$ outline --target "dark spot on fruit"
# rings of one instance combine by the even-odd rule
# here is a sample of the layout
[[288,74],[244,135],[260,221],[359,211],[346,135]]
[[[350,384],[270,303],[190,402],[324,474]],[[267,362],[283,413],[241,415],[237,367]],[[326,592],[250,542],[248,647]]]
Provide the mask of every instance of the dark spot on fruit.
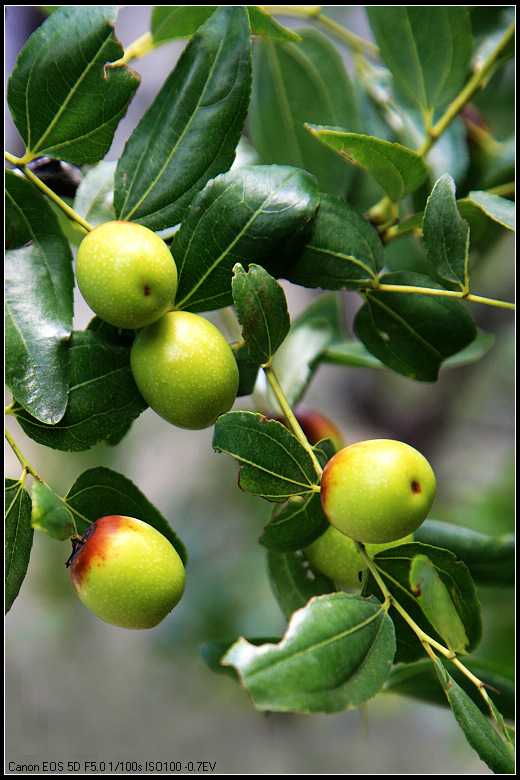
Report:
[[149,296],[151,294],[151,290],[149,286],[148,285],[144,285],[143,288],[143,293],[145,297]]
[[415,495],[416,494],[421,492],[421,486],[419,482],[414,480],[411,484],[412,491]]

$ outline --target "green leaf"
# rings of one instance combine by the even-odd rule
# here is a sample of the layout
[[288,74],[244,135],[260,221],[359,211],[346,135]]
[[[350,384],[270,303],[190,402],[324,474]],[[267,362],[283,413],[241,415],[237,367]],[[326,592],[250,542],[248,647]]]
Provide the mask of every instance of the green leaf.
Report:
[[33,529],[31,525],[31,497],[20,481],[7,478],[5,484],[5,614],[9,611],[18,595],[28,568],[33,540]]
[[379,692],[390,670],[395,649],[393,624],[379,603],[343,593],[314,597],[306,606],[293,614],[283,638],[276,644],[266,644],[256,647],[243,638],[239,639],[224,656],[222,663],[237,668],[242,684],[250,695],[257,709],[275,711],[339,713],[353,707],[359,707]]
[[251,35],[266,37],[275,40],[299,42],[302,40],[301,36],[297,33],[284,26],[261,6],[247,6],[251,27]]
[[68,506],[75,516],[79,534],[83,533],[91,523],[104,516],[115,515],[127,516],[142,520],[160,531],[175,547],[184,564],[187,562],[187,554],[185,546],[164,517],[131,480],[116,471],[103,467],[96,467],[84,471],[75,481],[64,498]]
[[108,221],[115,221],[115,216],[113,200],[114,196],[114,177],[116,161],[102,161],[86,172],[84,179],[78,187],[73,206],[74,210],[93,227]]
[[496,536],[482,533],[450,523],[427,519],[414,534],[415,541],[434,546],[448,549],[464,562],[476,584],[497,586],[504,585],[514,586],[516,568],[515,537],[512,533]]
[[35,157],[44,155],[78,164],[92,164],[102,159],[110,149],[115,130],[140,82],[139,75],[124,66],[110,67],[111,63],[122,57],[124,51],[114,35],[113,24],[118,14],[118,6],[62,6],[45,21],[30,37],[21,52],[8,82],[7,99],[13,119],[27,147],[27,154]]
[[63,234],[56,218],[46,199],[26,180],[6,170],[6,239],[10,248],[5,254],[5,315],[6,383],[16,400],[39,420],[45,423],[54,423],[61,419],[65,411],[69,379],[68,364],[68,341],[72,326],[74,281],[70,246]]
[[398,87],[409,104],[418,106],[426,116],[432,115],[435,109],[441,109],[454,99],[466,81],[473,47],[470,17],[466,6],[420,6],[366,6],[368,18],[384,61],[391,71]]
[[347,161],[364,169],[392,201],[397,202],[407,194],[416,190],[428,176],[428,168],[423,158],[415,152],[402,145],[371,136],[350,132],[340,127],[331,127],[307,123],[304,125],[310,134],[332,149]]
[[[426,617],[410,587],[410,570],[413,558],[417,555],[424,555],[433,563],[443,584],[447,589],[468,638],[467,652],[471,652],[479,645],[482,635],[482,622],[480,605],[474,583],[468,570],[464,563],[448,550],[414,542],[406,545],[402,545],[377,553],[374,559],[380,574],[390,591],[418,626],[438,642],[443,643],[443,639]],[[391,607],[389,613],[395,624],[397,643],[395,663],[409,663],[424,657],[424,648],[415,633],[399,614]],[[383,599],[382,592],[369,571],[364,581],[363,595],[373,595],[377,598]]]
[[117,218],[141,223],[152,229],[158,230],[170,227],[180,222],[187,207],[208,181],[231,166],[248,109],[251,86],[251,58],[248,15],[243,6],[221,6],[191,39],[172,72],[127,142],[116,169],[114,202]]
[[494,773],[515,773],[515,755],[513,746],[500,737],[495,729],[463,689],[444,668],[439,660],[436,660],[435,666],[438,676],[457,721],[461,727],[467,740],[471,746]]
[[242,335],[248,347],[250,356],[259,365],[270,363],[271,359],[284,340],[290,328],[290,319],[284,290],[278,282],[259,265],[251,264],[247,273],[241,265],[237,264],[233,269],[232,289],[235,308],[238,320],[243,329]]
[[244,344],[234,352],[235,357],[239,371],[239,386],[237,392],[237,397],[251,394],[254,390],[259,370],[259,364],[251,359],[247,345]]
[[267,559],[269,575],[272,587],[277,600],[287,620],[298,609],[303,608],[312,597],[336,591],[334,583],[324,575],[311,571],[307,562],[301,553],[267,550]]
[[[414,380],[434,382],[438,377],[438,373],[443,361],[468,346],[477,337],[477,330],[471,317],[462,304],[456,299],[424,293],[381,289],[364,292],[365,302],[355,317],[354,326],[355,332],[368,350],[390,368]],[[380,277],[381,284],[443,289],[428,277],[412,272],[395,272]]]
[[[150,28],[154,44],[158,45],[167,41],[190,36],[215,12],[216,6],[153,6],[152,11]],[[301,36],[282,25],[263,8],[258,6],[246,6],[251,24],[251,35],[257,35],[266,36],[273,39],[299,41]]]
[[291,164],[304,169],[317,176],[321,190],[336,195],[345,194],[352,180],[353,172],[347,164],[337,159],[331,151],[316,144],[304,129],[304,122],[311,122],[348,127],[352,131],[358,131],[359,116],[354,91],[340,55],[328,38],[317,30],[308,28],[299,30],[301,43],[276,43],[268,39],[255,42],[254,75],[249,122],[252,143],[266,163]]
[[281,423],[251,412],[237,411],[221,415],[217,420],[214,431],[213,446],[216,451],[225,452],[240,461],[239,485],[245,491],[272,501],[282,502],[294,495],[305,495],[317,491],[316,482],[317,478],[311,456],[295,436]]
[[191,36],[201,27],[216,10],[216,6],[153,6],[150,23],[150,30],[155,46],[167,41]]
[[321,288],[326,290],[357,289],[370,285],[377,277],[384,264],[384,249],[377,230],[351,205],[345,201],[325,194],[321,196],[320,204],[316,214],[313,233],[297,260],[289,266],[283,277],[287,280],[304,287]]
[[72,513],[62,498],[55,493],[44,483],[34,481],[32,488],[32,514],[31,523],[33,528],[44,532],[57,540],[64,541],[76,534],[76,527]]
[[456,187],[453,179],[450,174],[444,174],[435,184],[426,204],[422,226],[423,244],[427,259],[442,279],[458,285],[462,291],[467,292],[469,287],[469,249],[470,231],[468,223],[462,218],[458,209],[455,196]]
[[128,334],[119,336],[116,329],[106,326],[98,330],[74,331],[70,343],[70,387],[66,412],[56,425],[46,425],[38,421],[17,405],[12,410],[26,434],[39,443],[63,451],[83,451],[102,441],[109,443],[112,438],[120,438],[128,429],[133,421],[147,406],[136,386],[130,368],[130,350],[132,339]]
[[[322,356],[331,344],[342,337],[343,329],[339,298],[334,294],[322,295],[305,309],[292,324],[290,332],[273,359],[272,366],[281,387],[291,407],[294,408],[303,397],[317,369]],[[276,408],[277,402],[273,396],[272,401]]]
[[282,552],[290,552],[301,550],[320,536],[327,528],[329,524],[321,505],[320,493],[314,493],[308,499],[293,498],[280,510],[275,509],[272,517],[259,540],[260,544],[269,549]]
[[410,587],[416,597],[423,612],[431,624],[442,638],[450,651],[459,654],[465,654],[469,641],[464,630],[464,626],[454,605],[449,592],[439,575],[435,566],[425,555],[419,554],[412,559],[410,569]]
[[496,222],[511,230],[515,230],[516,207],[514,202],[490,192],[481,190],[477,191],[470,191],[466,199],[459,203],[465,203],[468,201],[480,209],[487,216]]
[[319,193],[314,178],[304,171],[288,166],[246,166],[221,175],[212,180],[194,200],[173,240],[172,249],[179,275],[178,288],[175,304],[177,308],[195,312],[209,311],[232,304],[232,272],[235,264],[240,263],[246,268],[252,263],[257,263],[273,276],[278,276],[307,237],[311,222],[319,202]]
[[[399,665],[393,668],[384,686],[384,691],[410,697],[436,705],[447,706],[448,702],[438,683],[438,679],[430,659],[425,659],[411,664]],[[516,690],[514,679],[508,676],[490,660],[468,657],[464,659],[464,666],[486,685],[488,696],[498,702],[503,716],[509,719],[515,720]],[[470,684],[466,692],[484,714],[489,716],[489,710],[480,692],[474,685]],[[458,667],[446,659],[443,662],[451,675],[460,686],[468,685],[468,679]]]

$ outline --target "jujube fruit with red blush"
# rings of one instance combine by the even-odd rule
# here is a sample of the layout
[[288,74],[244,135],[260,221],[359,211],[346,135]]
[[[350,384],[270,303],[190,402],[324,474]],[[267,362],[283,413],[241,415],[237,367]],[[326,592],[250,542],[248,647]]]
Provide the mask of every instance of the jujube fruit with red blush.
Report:
[[152,526],[136,518],[117,515],[103,517],[92,523],[74,547],[73,553],[67,562],[75,591],[83,603],[96,615],[110,624],[129,629],[145,629],[155,627],[170,613],[180,600],[184,592],[186,582],[184,565],[177,551],[167,538]]
[[349,537],[363,543],[383,543],[398,540],[414,532],[425,520],[433,503],[436,491],[436,481],[434,473],[427,459],[414,448],[400,441],[385,439],[374,439],[353,444],[341,450],[332,457],[324,468],[321,481],[321,499],[323,509],[330,523],[339,531]]

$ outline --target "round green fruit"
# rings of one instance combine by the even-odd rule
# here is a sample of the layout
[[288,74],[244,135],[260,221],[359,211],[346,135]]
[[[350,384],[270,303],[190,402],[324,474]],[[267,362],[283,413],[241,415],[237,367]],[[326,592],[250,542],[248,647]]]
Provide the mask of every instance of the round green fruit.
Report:
[[364,543],[383,543],[398,540],[414,532],[426,518],[431,507],[436,493],[436,481],[432,468],[424,456],[411,446],[395,440],[377,439],[353,444],[341,450],[326,464],[321,481],[321,498],[323,509],[330,523],[345,535]]
[[237,364],[231,348],[225,338],[213,324],[198,314],[181,311],[171,311],[153,324],[139,331],[132,346],[130,358],[131,368],[137,386],[146,401],[155,412],[175,426],[190,429],[201,429],[212,425],[220,414],[229,411],[235,400],[238,389],[239,375]]
[[181,599],[185,588],[185,570],[177,551],[166,537],[147,523],[131,517],[113,515],[100,518],[91,525],[76,544],[72,555],[67,563],[75,591],[83,603],[96,615],[110,624],[129,629],[147,629],[156,626],[168,615]]
[[[351,588],[359,588],[362,576],[365,570],[365,563],[356,549],[354,540],[341,533],[332,525],[327,530],[304,550],[305,556],[313,567],[339,585]],[[366,550],[372,556],[384,549],[413,542],[413,533],[402,539],[382,544],[366,544]]]
[[107,323],[120,328],[134,329],[144,327],[161,317],[172,305],[176,294],[178,280],[176,264],[167,245],[155,232],[139,224],[121,221],[112,221],[100,225],[85,236],[78,249],[75,265],[76,278],[80,292],[91,309]]

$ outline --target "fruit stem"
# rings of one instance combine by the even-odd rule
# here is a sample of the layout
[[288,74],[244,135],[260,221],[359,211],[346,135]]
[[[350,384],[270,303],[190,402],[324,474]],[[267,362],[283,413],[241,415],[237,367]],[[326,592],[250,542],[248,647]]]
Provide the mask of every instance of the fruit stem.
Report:
[[279,403],[285,418],[292,431],[309,454],[312,460],[318,478],[321,479],[322,469],[317,459],[312,447],[306,437],[293,412],[284,392],[279,383],[275,373],[271,365],[262,366],[266,377]]
[[26,177],[32,183],[42,192],[54,202],[70,219],[78,224],[84,229],[87,234],[94,228],[85,220],[64,201],[46,185],[31,171],[27,167],[23,158],[18,158],[5,151],[5,159],[19,169]]

